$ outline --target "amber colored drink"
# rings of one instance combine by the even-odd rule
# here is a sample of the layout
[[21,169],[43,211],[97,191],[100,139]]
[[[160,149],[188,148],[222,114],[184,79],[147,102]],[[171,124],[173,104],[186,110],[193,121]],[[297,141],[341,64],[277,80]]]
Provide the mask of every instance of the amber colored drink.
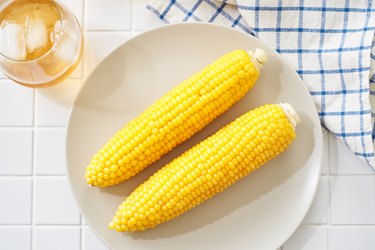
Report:
[[81,57],[82,45],[82,33],[78,22],[72,13],[64,6],[52,0],[14,0],[12,1],[5,1],[0,7],[0,66],[4,74],[16,82],[29,87],[43,87],[50,86],[61,81],[69,75],[77,65]]

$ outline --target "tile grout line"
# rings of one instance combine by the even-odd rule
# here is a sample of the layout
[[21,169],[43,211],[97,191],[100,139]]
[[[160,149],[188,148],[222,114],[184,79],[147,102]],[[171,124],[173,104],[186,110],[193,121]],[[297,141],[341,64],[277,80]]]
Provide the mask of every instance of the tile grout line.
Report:
[[24,175],[0,176],[0,180],[9,179],[30,179],[34,180],[37,179],[63,179],[67,177],[67,176],[62,174],[60,175],[37,175],[29,176]]
[[[80,225],[78,224],[66,224],[53,223],[49,224],[42,224],[34,225],[35,228],[44,227],[51,227],[49,228],[57,227],[74,228],[78,228],[76,227]],[[0,228],[3,227],[31,227],[31,225],[29,224],[0,224]]]
[[86,25],[87,27],[86,20],[87,20],[86,15],[86,0],[82,0],[82,31],[86,31]]
[[[327,132],[326,140],[327,148],[325,149],[327,153],[326,152],[327,158],[328,158],[326,163],[327,165],[327,169],[326,169],[328,180],[328,202],[327,221],[327,229],[326,234],[327,240],[326,245],[328,250],[330,249],[330,238],[331,218],[331,172],[332,156],[330,152],[332,140],[331,135]],[[335,157],[337,158],[337,154]]]
[[32,156],[31,187],[31,238],[30,236],[31,244],[31,250],[35,249],[35,233],[34,226],[35,220],[34,216],[35,212],[35,182],[34,178],[36,170],[35,171],[36,165],[36,115],[37,111],[36,106],[37,100],[37,90],[33,88],[33,121],[32,125],[33,125],[32,129],[33,133],[32,142]]
[[[30,126],[0,126],[0,130],[17,130],[28,129],[32,129],[36,128],[36,126],[32,126],[34,125]],[[64,128],[67,126],[59,125],[39,125],[41,126],[37,126],[38,128],[51,129],[60,128]]]

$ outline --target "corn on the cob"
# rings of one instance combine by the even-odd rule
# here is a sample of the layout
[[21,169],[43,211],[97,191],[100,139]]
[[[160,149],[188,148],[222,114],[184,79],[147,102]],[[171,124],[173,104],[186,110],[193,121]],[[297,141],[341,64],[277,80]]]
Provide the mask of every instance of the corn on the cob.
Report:
[[287,104],[276,105],[272,104],[260,107],[245,114],[220,130],[215,134],[195,146],[162,168],[132,192],[119,207],[109,227],[118,231],[142,231],[172,219],[180,215],[227,188],[241,178],[249,174],[271,159],[275,157],[286,149],[296,136],[294,130],[299,118],[291,106]]
[[180,84],[163,96],[136,118],[122,128],[95,154],[86,170],[85,178],[88,184],[103,187],[117,184],[133,176],[168,152],[176,146],[189,138],[230,107],[241,98],[252,88],[259,76],[262,65],[266,60],[264,52],[257,49],[255,53],[237,50],[223,56],[201,71]]

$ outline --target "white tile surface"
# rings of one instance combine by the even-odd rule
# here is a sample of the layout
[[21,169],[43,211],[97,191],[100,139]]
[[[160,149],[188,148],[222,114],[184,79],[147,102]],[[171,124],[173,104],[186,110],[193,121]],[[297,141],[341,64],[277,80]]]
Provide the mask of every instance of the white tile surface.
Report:
[[0,157],[1,161],[0,168],[0,175],[32,175],[32,154],[33,148],[32,133],[32,129],[0,129]]
[[327,228],[322,226],[318,227],[310,227],[306,228],[302,227],[298,228],[291,238],[283,245],[282,250],[326,250],[328,245],[327,238],[328,240],[327,232]]
[[328,220],[329,197],[329,185],[328,178],[324,176],[322,176],[320,181],[316,195],[308,213],[307,214],[302,223],[305,224],[326,224]]
[[31,250],[31,231],[32,233],[31,227],[0,227],[0,245],[1,249],[8,250]]
[[[87,77],[98,64],[101,60],[116,48],[126,41],[131,37],[131,33],[118,33],[98,32],[94,32],[86,35],[87,39],[84,54],[84,76]],[[102,45],[105,44],[105,46]]]
[[66,6],[71,10],[76,17],[79,22],[81,22],[80,23],[82,27],[83,21],[83,0],[60,0],[58,1],[62,3]]
[[0,208],[0,224],[22,224],[24,225],[31,224],[31,210],[32,198],[31,191],[32,187],[30,178],[9,178],[5,179],[0,179],[0,199],[1,203]]
[[83,250],[109,250],[103,242],[98,238],[96,236],[91,230],[88,226],[84,226],[86,227],[83,227]]
[[341,177],[332,177],[330,186],[331,196],[331,224],[375,224],[375,180],[373,176],[343,176]]
[[39,250],[80,250],[80,231],[78,227],[54,227],[44,226],[42,227],[36,227],[34,230],[33,242],[34,244],[34,249]]
[[82,85],[81,80],[74,80],[68,79],[62,83],[52,87],[44,89],[38,89],[36,95],[36,112],[35,117],[37,126],[66,126],[71,106],[74,100]]
[[330,250],[375,250],[375,225],[370,227],[352,227],[334,228],[330,229]]
[[78,210],[75,204],[66,178],[38,178],[34,179],[34,193],[35,191],[34,200],[34,224],[80,224],[80,215]]
[[87,30],[131,30],[131,5],[130,1],[118,0],[109,0],[105,1],[101,0],[91,0],[85,1],[86,7],[86,26]]
[[23,87],[9,80],[0,80],[0,126],[32,126],[33,122],[33,90],[28,88]]
[[165,23],[164,22],[160,20],[157,16],[145,8],[146,4],[147,4],[148,0],[134,0],[132,6],[132,21],[133,29],[136,30],[144,30],[152,28],[163,25]]
[[331,135],[329,139],[329,151],[331,156],[330,160],[330,168],[331,174],[345,175],[352,174],[368,174],[373,175],[374,173],[368,166],[352,153],[342,141]]
[[66,174],[65,146],[66,128],[38,128],[35,133],[35,170],[36,175],[62,175]]
[[[69,78],[75,79],[65,81],[56,87],[37,90],[34,103],[32,89],[25,88],[6,80],[0,80],[0,127],[30,127],[28,128],[11,128],[17,131],[28,131],[25,136],[5,133],[6,140],[1,140],[1,132],[9,128],[0,128],[0,227],[0,250],[31,249],[30,230],[32,230],[33,250],[55,249],[60,250],[98,250],[106,249],[80,217],[72,199],[66,178],[50,176],[64,174],[64,167],[62,149],[63,139],[62,135],[73,99],[80,88],[82,82],[92,70],[106,55],[133,35],[137,35],[142,31],[163,24],[155,16],[144,8],[147,0],[60,0],[72,9],[85,28],[85,48],[83,60],[76,71]],[[324,145],[330,145],[324,148],[325,158],[323,162],[323,177],[313,204],[301,227],[295,233],[282,248],[282,250],[294,249],[299,250],[313,249],[318,250],[344,250],[350,249],[361,250],[375,249],[373,237],[375,224],[374,219],[374,184],[375,178],[369,168],[351,154],[341,142],[337,142],[335,137],[324,131]],[[25,145],[34,140],[34,148],[30,149]],[[32,175],[32,177],[11,177],[8,175]],[[9,163],[14,164],[12,168],[5,168]],[[36,132],[32,138],[33,124]],[[33,172],[31,171],[33,162],[35,163]],[[5,78],[1,73],[0,78]]]

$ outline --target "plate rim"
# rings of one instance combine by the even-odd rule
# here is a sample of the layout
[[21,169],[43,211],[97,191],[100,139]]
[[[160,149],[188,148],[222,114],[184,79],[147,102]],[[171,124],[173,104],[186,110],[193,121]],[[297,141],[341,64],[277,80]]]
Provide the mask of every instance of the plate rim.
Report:
[[[69,166],[69,158],[68,142],[72,127],[71,129],[72,114],[80,96],[86,85],[90,80],[95,71],[110,57],[123,47],[125,44],[130,43],[137,38],[157,31],[176,27],[195,26],[205,26],[209,28],[213,26],[223,29],[241,33],[249,37],[249,39],[255,39],[265,47],[273,52],[277,59],[290,69],[293,75],[302,83],[301,86],[307,93],[310,97],[309,91],[305,83],[297,73],[295,67],[279,53],[257,37],[238,29],[220,24],[207,22],[183,22],[181,23],[167,23],[157,27],[146,30],[133,36],[122,43],[115,48],[103,58],[100,61],[92,70],[88,76],[83,81],[84,83],[75,97],[69,111],[68,122],[66,126],[65,139],[66,142],[65,147],[66,174],[69,184],[69,189],[73,197],[74,202],[82,217],[96,237],[110,249],[111,249],[110,244],[97,233],[96,228],[92,226],[90,221],[86,219],[86,215],[82,210],[79,200],[76,193],[73,189],[71,168]],[[296,219],[296,223],[288,233],[285,233],[286,237],[285,236],[282,242],[278,244],[278,248],[282,246],[292,235],[298,228],[307,214],[316,196],[321,177],[323,165],[323,129],[317,111],[313,114],[313,120],[317,121],[321,129],[317,129],[318,137],[314,137],[314,141],[319,143],[314,146],[317,150],[319,161],[315,164],[318,169],[314,184],[314,189],[306,205],[299,218]],[[317,109],[311,97],[308,101],[316,110]]]

